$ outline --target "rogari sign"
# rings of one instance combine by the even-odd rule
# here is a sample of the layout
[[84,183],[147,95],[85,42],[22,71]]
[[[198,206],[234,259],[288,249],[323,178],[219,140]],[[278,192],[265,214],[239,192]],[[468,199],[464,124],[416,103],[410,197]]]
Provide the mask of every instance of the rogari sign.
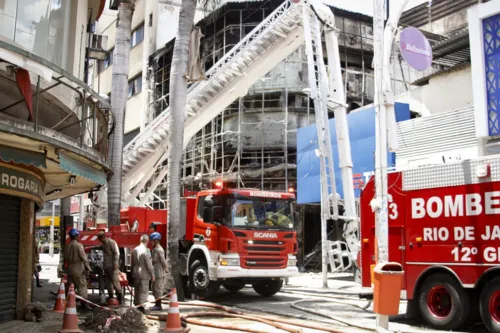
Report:
[[403,57],[410,66],[419,71],[423,71],[429,68],[432,64],[432,49],[429,42],[422,32],[415,28],[410,27],[403,30],[400,35],[400,50]]
[[42,199],[44,195],[42,181],[34,175],[6,167],[0,165],[0,193],[8,194],[28,198],[40,203],[44,201]]

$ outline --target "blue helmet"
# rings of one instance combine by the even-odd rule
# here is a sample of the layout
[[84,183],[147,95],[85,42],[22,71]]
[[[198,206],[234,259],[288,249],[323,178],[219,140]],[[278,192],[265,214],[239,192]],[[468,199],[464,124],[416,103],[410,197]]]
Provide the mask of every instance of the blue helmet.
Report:
[[79,231],[76,229],[74,228],[69,231],[69,235],[72,237],[76,237],[79,236]]
[[150,236],[150,240],[160,240],[161,238],[161,236],[159,232],[153,232]]

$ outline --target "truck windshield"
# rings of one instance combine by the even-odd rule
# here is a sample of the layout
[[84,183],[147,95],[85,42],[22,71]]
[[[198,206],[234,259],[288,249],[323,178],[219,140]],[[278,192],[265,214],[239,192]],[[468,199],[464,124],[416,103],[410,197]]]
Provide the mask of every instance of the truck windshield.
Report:
[[265,229],[266,230],[272,229],[285,230],[292,230],[294,226],[292,210],[292,203],[289,201],[268,199],[247,198],[243,199],[233,199],[231,205],[231,217],[232,227],[237,228]]

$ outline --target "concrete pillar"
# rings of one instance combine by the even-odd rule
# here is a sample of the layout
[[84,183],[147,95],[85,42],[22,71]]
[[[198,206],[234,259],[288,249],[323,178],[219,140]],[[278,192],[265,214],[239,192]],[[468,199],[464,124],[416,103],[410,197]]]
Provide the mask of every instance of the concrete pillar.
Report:
[[18,320],[24,320],[24,314],[26,307],[31,302],[33,272],[33,255],[34,219],[35,213],[34,206],[34,202],[28,199],[22,199],[21,203],[20,226],[18,265],[18,280],[17,291],[16,316]]

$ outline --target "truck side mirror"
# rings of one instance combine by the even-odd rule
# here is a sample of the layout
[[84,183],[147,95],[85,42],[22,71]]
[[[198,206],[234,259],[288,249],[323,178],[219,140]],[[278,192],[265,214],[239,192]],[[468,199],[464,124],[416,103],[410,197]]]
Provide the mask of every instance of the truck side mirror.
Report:
[[213,223],[213,208],[209,207],[205,207],[203,211],[203,219],[205,223]]

